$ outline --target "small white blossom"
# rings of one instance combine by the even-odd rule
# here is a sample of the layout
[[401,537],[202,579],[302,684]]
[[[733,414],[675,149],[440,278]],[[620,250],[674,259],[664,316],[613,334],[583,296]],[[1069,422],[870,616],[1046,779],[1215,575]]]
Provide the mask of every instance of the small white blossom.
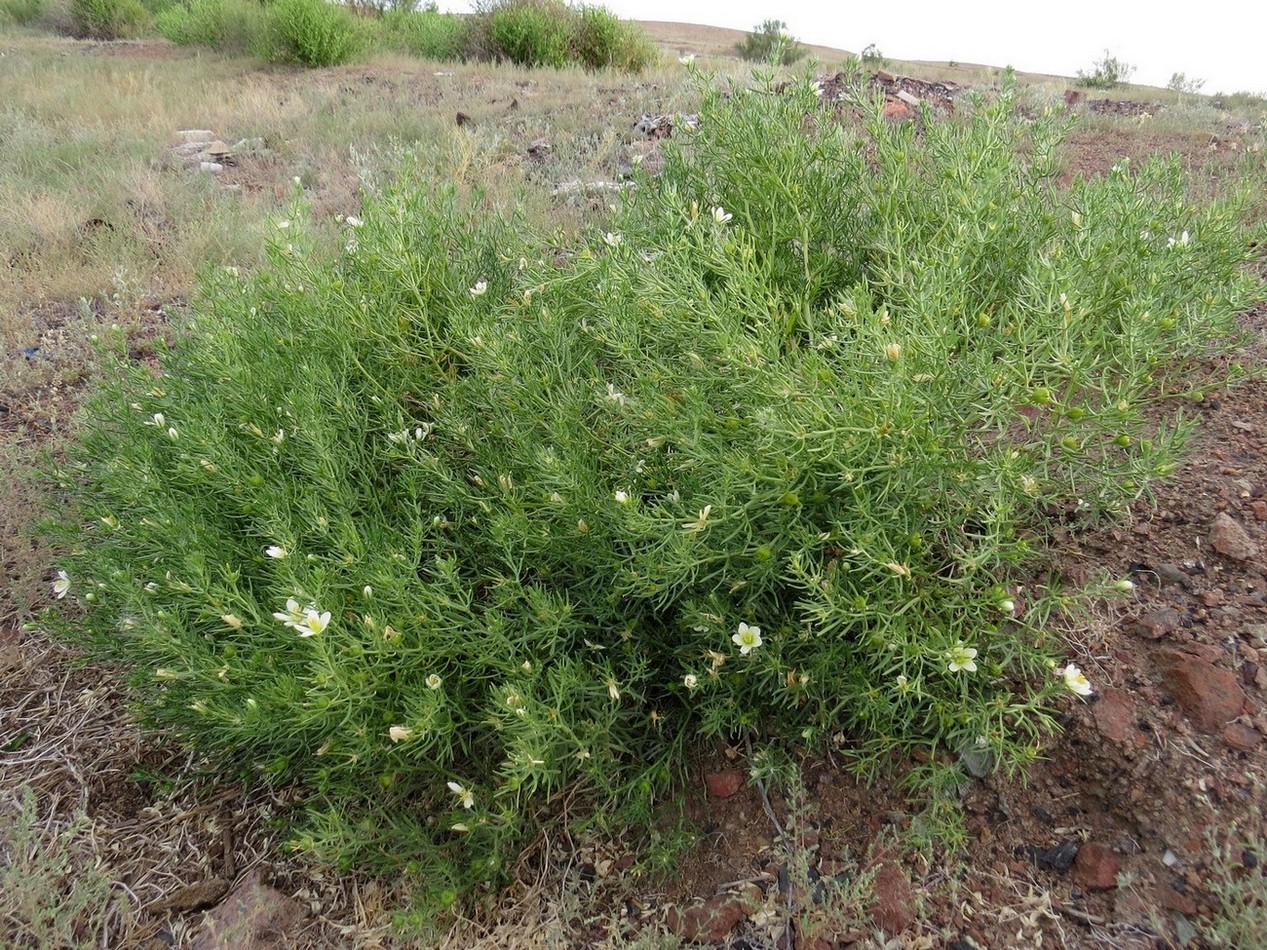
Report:
[[271,615],[288,626],[300,624],[304,618],[304,611],[295,599],[289,598],[286,603],[286,607],[284,612],[275,612]]
[[708,505],[699,511],[697,518],[693,521],[685,522],[681,524],[685,530],[698,532],[704,530],[706,526],[712,509],[712,505]]
[[243,625],[243,622],[241,618],[233,614],[226,614],[221,616],[221,620],[228,626],[234,629],[241,629]]
[[62,569],[57,572],[57,578],[53,584],[53,591],[57,599],[63,599],[69,591],[71,587],[71,581],[67,573]]
[[1089,696],[1095,691],[1078,666],[1073,664],[1067,664],[1062,672],[1066,687],[1074,693],[1080,696]]
[[442,684],[442,679],[438,674],[432,673],[426,677],[426,684],[430,690],[437,690],[441,688]]
[[694,674],[688,674],[684,676],[684,684],[687,689],[695,689],[698,684],[698,677]]
[[622,504],[628,503],[630,497],[626,491],[622,490],[617,490],[614,496],[617,503]]
[[619,233],[608,232],[603,236],[604,243],[613,248],[620,246],[623,242],[623,237]]
[[740,622],[738,632],[732,636],[732,640],[740,649],[741,654],[746,655],[763,645],[763,640],[761,634],[761,628],[757,626],[751,626],[744,622]]
[[975,672],[977,668],[975,662],[978,652],[975,648],[967,647],[961,642],[948,651],[947,655],[949,672],[956,672],[960,671]]
[[315,607],[309,606],[301,623],[288,623],[287,625],[298,631],[300,638],[309,638],[322,633],[328,626],[331,616],[329,611],[319,613]]
[[470,294],[474,297],[482,296],[487,290],[487,281],[483,280],[479,280],[476,284],[469,288]]
[[288,557],[289,553],[286,548],[279,545],[271,545],[266,547],[264,552],[269,558],[276,559],[283,559]]
[[694,64],[696,57],[694,53],[679,55],[679,63],[688,66]]
[[351,227],[356,228],[363,227],[364,221],[358,217],[350,215],[345,217],[345,223]]
[[1009,599],[1005,599],[999,602],[998,607],[1001,612],[1007,615],[1012,615],[1015,611],[1015,604],[1013,600]]
[[619,701],[621,696],[617,682],[613,679],[608,679],[607,683],[606,683],[609,696],[613,701]]
[[389,737],[393,743],[397,743],[410,739],[414,731],[410,727],[397,725],[392,725],[389,730]]
[[1135,585],[1132,581],[1125,579],[1116,582],[1113,586],[1116,591],[1126,593],[1135,590]]
[[457,782],[449,781],[447,786],[460,800],[463,807],[468,810],[473,809],[474,805],[474,796],[472,792]]
[[733,217],[731,213],[726,212],[724,208],[720,206],[716,206],[711,209],[712,216],[716,223],[721,224],[727,224]]
[[614,402],[623,407],[627,402],[627,396],[622,392],[618,391],[612,383],[606,383],[606,397],[607,401]]
[[161,428],[166,426],[166,420],[164,414],[160,412],[153,414],[150,420],[145,423],[146,425],[150,425]]

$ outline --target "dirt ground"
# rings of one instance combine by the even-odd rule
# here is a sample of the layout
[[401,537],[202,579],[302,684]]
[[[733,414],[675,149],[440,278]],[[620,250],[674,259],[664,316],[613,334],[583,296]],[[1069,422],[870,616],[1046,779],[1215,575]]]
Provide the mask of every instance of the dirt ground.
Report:
[[[624,875],[648,856],[619,842],[540,841],[524,860],[520,883],[476,922],[459,923],[442,942],[449,946],[672,946],[672,933],[739,948],[918,947],[1202,947],[1205,924],[1220,910],[1213,887],[1226,875],[1262,875],[1259,856],[1243,847],[1246,837],[1267,834],[1261,811],[1267,799],[1267,377],[1208,394],[1194,409],[1202,420],[1185,466],[1119,524],[1087,531],[1073,521],[1057,534],[1046,570],[1075,583],[1090,572],[1133,579],[1135,591],[1069,632],[1072,658],[1097,688],[1089,700],[1069,699],[1060,734],[1024,783],[987,773],[961,789],[968,834],[961,852],[916,851],[903,845],[917,807],[894,781],[860,784],[828,759],[801,762],[804,795],[792,801],[745,781],[743,749],[720,749],[692,765],[694,780],[684,794],[685,836],[663,838],[678,860],[667,877]],[[38,795],[46,848],[82,812],[92,830],[74,853],[112,874],[113,901],[101,946],[391,946],[390,911],[401,892],[395,883],[362,880],[298,865],[278,849],[288,794],[244,787],[131,725],[119,671],[80,663],[69,648],[0,623],[0,767],[19,772]],[[1117,129],[1074,132],[1065,147],[1067,176],[1103,174],[1120,158],[1178,151],[1189,169],[1229,173],[1237,156],[1224,130],[1155,133],[1137,121]],[[39,406],[72,398],[60,391],[4,394],[0,429],[38,434]],[[1258,371],[1267,367],[1267,302],[1243,314],[1246,344],[1233,358]],[[211,910],[224,932],[226,907],[242,894],[269,923],[215,938],[203,918]],[[696,37],[701,54],[732,41],[715,30]],[[712,918],[697,927],[678,910],[702,902]],[[857,882],[866,873],[859,903],[831,902]],[[54,307],[43,314],[40,332],[54,333],[62,321]],[[1228,846],[1232,862],[1215,860],[1218,846]]]

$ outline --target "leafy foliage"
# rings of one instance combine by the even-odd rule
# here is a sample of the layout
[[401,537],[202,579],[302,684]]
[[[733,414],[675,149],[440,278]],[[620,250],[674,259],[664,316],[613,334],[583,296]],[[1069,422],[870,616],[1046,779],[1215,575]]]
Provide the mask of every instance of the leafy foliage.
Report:
[[465,58],[468,46],[469,28],[461,18],[431,10],[412,11],[396,10],[386,13],[381,22],[382,27],[388,41],[419,57],[443,61],[453,61]]
[[280,233],[269,270],[249,279],[210,273],[191,324],[157,380],[120,357],[120,378],[94,398],[79,450],[55,476],[70,504],[59,519],[68,589],[88,610],[60,627],[95,651],[131,664],[144,716],[194,746],[304,793],[308,814],[294,845],[344,864],[407,866],[427,879],[437,908],[500,874],[524,838],[566,793],[574,814],[616,824],[645,822],[699,738],[753,733],[769,746],[836,746],[866,774],[917,748],[935,752],[909,779],[949,811],[966,755],[1017,770],[1033,759],[1068,688],[1047,623],[1077,592],[1032,589],[1018,608],[1010,584],[1032,560],[1048,513],[1116,512],[1171,469],[1190,424],[1168,408],[1192,388],[1189,362],[1222,343],[1251,287],[1233,207],[1191,208],[1178,166],[1159,162],[1059,191],[1053,160],[1064,126],[1015,119],[1010,89],[960,122],[886,124],[875,105],[865,128],[849,128],[821,109],[808,78],[787,91],[708,93],[698,125],[562,270],[546,239],[442,188],[402,184],[370,201],[337,260],[312,250],[297,214]]
[[355,57],[363,49],[364,37],[356,22],[344,8],[326,0],[278,0],[266,8],[263,48],[268,58],[274,61],[312,67],[325,67],[343,64]]
[[1134,72],[1135,67],[1116,58],[1106,49],[1102,58],[1094,62],[1090,72],[1077,71],[1077,84],[1087,88],[1110,89],[1126,83]]
[[107,40],[112,39],[131,38],[141,35],[149,26],[150,16],[140,0],[70,0],[70,10],[75,30],[81,36]]
[[737,45],[736,49],[740,56],[747,61],[767,63],[771,62],[787,65],[795,62],[807,55],[807,50],[786,32],[787,22],[771,19],[762,22]]
[[264,9],[254,0],[189,0],[189,2],[170,6],[156,17],[156,29],[167,39],[181,46],[198,45],[225,51],[246,52],[258,41],[264,20]]

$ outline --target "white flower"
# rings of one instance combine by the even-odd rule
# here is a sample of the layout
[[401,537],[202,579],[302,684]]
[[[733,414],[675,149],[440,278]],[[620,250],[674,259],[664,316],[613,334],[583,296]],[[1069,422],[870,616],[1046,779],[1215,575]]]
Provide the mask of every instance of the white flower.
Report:
[[904,693],[909,691],[910,688],[908,678],[905,674],[899,674],[896,678],[896,683],[899,690]]
[[53,591],[57,599],[63,599],[69,591],[71,587],[71,581],[67,573],[62,569],[57,572],[57,578],[53,584]]
[[243,622],[241,618],[233,614],[226,614],[221,616],[221,620],[228,626],[234,629],[241,629],[243,625]]
[[604,243],[613,248],[620,246],[623,242],[623,237],[619,233],[608,232],[603,236]]
[[732,218],[732,213],[726,212],[722,206],[716,206],[711,209],[712,216],[716,223],[721,224],[727,224]]
[[683,65],[690,65],[694,63],[696,58],[694,53],[681,55],[679,57],[679,63]]
[[618,685],[615,679],[608,679],[607,684],[606,683],[609,696],[613,701],[620,701],[620,693]]
[[393,743],[397,743],[410,739],[414,731],[410,727],[397,725],[392,725],[389,730],[389,737]]
[[331,616],[330,612],[319,613],[316,608],[310,605],[306,611],[302,622],[298,623],[288,622],[287,625],[298,631],[301,638],[313,637],[323,632],[328,626]]
[[462,833],[469,832],[469,826],[461,821],[450,826],[451,830]]
[[439,690],[442,684],[442,679],[438,674],[432,673],[426,679],[426,685],[432,690]]
[[614,496],[617,503],[622,504],[628,503],[629,499],[628,493],[623,490],[617,490]]
[[1012,615],[1015,611],[1015,604],[1013,600],[1009,599],[1006,599],[999,602],[998,607],[1001,612],[1007,615]]
[[712,507],[711,505],[706,505],[704,509],[700,510],[697,517],[694,521],[686,522],[682,523],[682,527],[686,530],[691,531],[701,531],[705,529]]
[[741,654],[745,655],[762,646],[761,628],[757,626],[751,626],[744,622],[740,622],[737,634],[732,635],[732,640],[740,649]]
[[160,412],[153,414],[150,420],[145,423],[146,425],[150,425],[161,428],[166,426],[166,420],[164,414]]
[[173,427],[169,427],[167,430],[167,435],[173,440],[178,438],[178,433],[177,429]]
[[1067,664],[1062,672],[1066,687],[1071,691],[1080,696],[1089,696],[1094,692],[1093,688],[1078,666],[1073,664]]
[[626,395],[622,392],[618,391],[612,383],[606,383],[606,400],[614,402],[622,406],[626,405],[627,401]]
[[896,362],[901,358],[902,352],[901,343],[893,342],[885,345],[885,357],[891,362]]
[[304,618],[304,611],[295,599],[289,598],[286,603],[286,608],[284,612],[275,612],[271,615],[288,626],[297,625],[303,622]]
[[371,585],[365,585],[363,589],[363,593],[366,598],[370,598],[373,594],[373,590]]
[[1116,582],[1113,586],[1116,591],[1126,593],[1135,590],[1135,584],[1129,580],[1124,579]]
[[949,672],[956,672],[960,671],[975,672],[977,667],[974,661],[979,651],[960,642],[947,653]]
[[345,222],[351,227],[358,228],[364,225],[364,221],[358,217],[349,215],[344,218]]
[[698,685],[698,677],[694,674],[688,674],[684,676],[684,684],[687,689],[695,689]]
[[474,805],[474,796],[472,792],[457,782],[449,781],[447,786],[454,794],[458,796],[463,807],[468,810],[473,809]]
[[469,288],[469,292],[474,297],[482,296],[487,290],[487,280],[479,280],[476,284]]
[[1187,246],[1190,242],[1190,236],[1189,231],[1184,230],[1178,239],[1171,237],[1168,240],[1168,247],[1183,246]]
[[276,559],[283,559],[288,557],[289,553],[286,548],[278,545],[271,545],[266,547],[264,552],[269,558]]

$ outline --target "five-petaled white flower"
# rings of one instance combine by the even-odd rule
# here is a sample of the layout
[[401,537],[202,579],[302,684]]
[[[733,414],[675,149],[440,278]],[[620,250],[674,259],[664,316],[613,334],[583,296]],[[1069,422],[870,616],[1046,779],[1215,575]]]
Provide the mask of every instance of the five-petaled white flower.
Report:
[[283,559],[287,557],[289,553],[286,548],[279,545],[271,545],[265,548],[265,553],[269,558],[276,559]]
[[626,491],[622,490],[617,490],[614,495],[616,502],[620,504],[625,504],[629,502],[630,497]]
[[761,628],[757,626],[751,626],[744,622],[740,622],[737,634],[732,635],[732,640],[740,649],[741,654],[746,655],[761,646],[763,642],[761,634]]
[[472,792],[457,782],[449,781],[447,786],[454,794],[458,796],[463,807],[468,810],[473,809],[474,805],[474,796]]
[[606,400],[614,402],[621,406],[626,405],[627,399],[626,395],[622,392],[618,391],[612,383],[606,383]]
[[684,676],[684,684],[687,689],[695,689],[698,684],[698,677],[694,674],[688,674]]
[[314,607],[310,605],[305,612],[303,621],[299,623],[286,623],[298,632],[301,638],[313,637],[323,632],[328,626],[331,616],[330,611],[320,612]]
[[430,690],[439,690],[442,684],[442,679],[438,674],[432,673],[426,679],[426,684]]
[[412,737],[413,731],[410,727],[397,725],[392,725],[389,730],[389,737],[393,743],[397,743],[408,740]]
[[297,625],[303,622],[305,612],[294,598],[289,598],[286,603],[286,608],[284,612],[274,612],[271,616],[288,626]]
[[732,219],[732,214],[728,212],[721,206],[716,206],[711,209],[712,216],[716,223],[721,224],[725,224]]
[[683,65],[690,65],[694,63],[696,58],[696,54],[690,53],[690,54],[679,55],[679,63]]
[[63,599],[69,591],[71,587],[71,581],[67,573],[62,569],[57,572],[57,578],[53,584],[53,591],[57,599]]
[[349,215],[344,218],[347,225],[356,228],[363,226],[364,221],[358,217]]
[[1095,691],[1078,666],[1073,664],[1067,664],[1062,672],[1066,687],[1071,691],[1080,696],[1089,696]]
[[478,280],[476,284],[469,288],[469,292],[474,297],[482,296],[487,290],[487,280]]
[[623,237],[618,233],[606,232],[603,239],[605,244],[613,248],[620,246],[623,242]]
[[145,423],[146,425],[150,425],[161,428],[166,426],[166,420],[164,414],[160,412],[153,414],[150,420]]
[[960,671],[975,672],[977,668],[975,661],[978,651],[974,648],[965,646],[961,641],[947,653],[949,672],[956,672]]

